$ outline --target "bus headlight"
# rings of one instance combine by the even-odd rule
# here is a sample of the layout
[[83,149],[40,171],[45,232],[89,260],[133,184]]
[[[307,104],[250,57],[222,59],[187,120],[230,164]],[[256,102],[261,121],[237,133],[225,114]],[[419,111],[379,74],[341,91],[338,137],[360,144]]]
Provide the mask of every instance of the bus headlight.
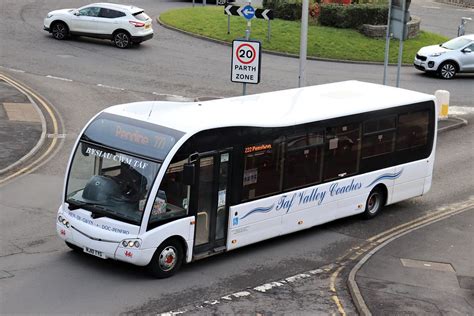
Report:
[[141,240],[137,239],[126,239],[121,242],[121,245],[125,248],[133,248],[131,247],[139,248],[141,245]]
[[58,217],[58,222],[59,222],[68,228],[70,228],[70,223],[64,218],[60,215]]

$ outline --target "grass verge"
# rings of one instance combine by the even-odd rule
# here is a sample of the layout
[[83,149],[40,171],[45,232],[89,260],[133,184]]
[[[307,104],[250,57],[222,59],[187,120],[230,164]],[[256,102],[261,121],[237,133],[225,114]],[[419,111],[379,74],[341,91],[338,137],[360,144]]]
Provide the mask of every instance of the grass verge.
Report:
[[[369,38],[352,29],[342,29],[311,25],[308,29],[308,56],[323,58],[338,59],[356,61],[383,62],[385,52],[385,39],[377,39]],[[182,30],[220,40],[230,42],[234,39],[245,37],[246,21],[243,17],[231,17],[231,33],[227,35],[227,17],[223,12],[223,7],[209,6],[171,10],[160,15],[160,20],[164,23]],[[271,41],[267,40],[268,21],[253,18],[252,23],[251,38],[261,40],[263,49],[286,53],[299,54],[300,36],[300,21],[275,20],[271,21]],[[416,53],[421,47],[440,43],[446,41],[446,37],[437,34],[421,31],[417,37],[404,42],[403,57],[403,63],[411,64]],[[390,63],[396,63],[398,58],[399,40],[391,40],[389,58]]]

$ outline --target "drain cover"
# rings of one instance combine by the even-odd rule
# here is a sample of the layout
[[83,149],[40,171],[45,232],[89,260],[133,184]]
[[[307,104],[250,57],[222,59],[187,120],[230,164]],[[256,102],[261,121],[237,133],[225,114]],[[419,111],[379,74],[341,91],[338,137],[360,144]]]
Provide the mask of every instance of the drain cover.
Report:
[[417,268],[433,270],[440,271],[451,272],[455,272],[455,271],[451,264],[447,263],[434,262],[417,260],[407,259],[400,258],[401,262],[403,266],[413,268]]

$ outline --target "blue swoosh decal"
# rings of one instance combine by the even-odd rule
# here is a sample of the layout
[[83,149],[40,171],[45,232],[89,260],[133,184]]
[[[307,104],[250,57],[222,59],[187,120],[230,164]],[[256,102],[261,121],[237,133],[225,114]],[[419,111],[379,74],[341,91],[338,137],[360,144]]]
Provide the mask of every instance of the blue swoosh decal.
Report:
[[251,215],[255,213],[266,213],[270,212],[273,208],[274,206],[274,204],[268,207],[262,207],[256,208],[250,211],[246,214],[239,219],[242,220]]
[[387,179],[394,180],[400,177],[403,171],[403,169],[402,169],[397,173],[390,173],[384,174],[380,176],[373,181],[368,185],[367,184],[366,188],[370,187],[377,182]]

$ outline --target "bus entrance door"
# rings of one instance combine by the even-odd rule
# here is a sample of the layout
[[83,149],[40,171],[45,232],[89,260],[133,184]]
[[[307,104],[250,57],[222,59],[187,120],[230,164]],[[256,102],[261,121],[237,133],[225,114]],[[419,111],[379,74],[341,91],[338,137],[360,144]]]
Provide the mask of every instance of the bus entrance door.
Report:
[[193,251],[195,258],[206,256],[221,252],[225,250],[230,190],[229,191],[231,159],[231,150],[227,149],[222,151],[216,151],[200,154],[197,162],[196,160],[196,184],[193,189],[196,220],[194,251]]

